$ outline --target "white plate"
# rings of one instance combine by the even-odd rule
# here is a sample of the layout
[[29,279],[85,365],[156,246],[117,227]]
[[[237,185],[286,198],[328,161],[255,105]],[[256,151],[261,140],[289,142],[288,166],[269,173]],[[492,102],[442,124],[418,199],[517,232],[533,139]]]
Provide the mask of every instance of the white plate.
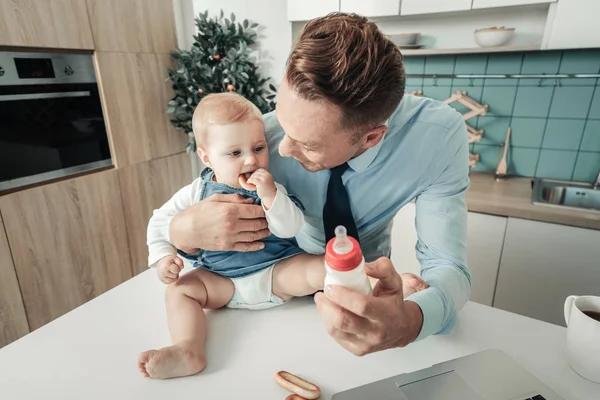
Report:
[[423,47],[425,45],[421,44],[416,44],[414,45],[406,45],[398,46],[398,48],[403,49],[418,49]]

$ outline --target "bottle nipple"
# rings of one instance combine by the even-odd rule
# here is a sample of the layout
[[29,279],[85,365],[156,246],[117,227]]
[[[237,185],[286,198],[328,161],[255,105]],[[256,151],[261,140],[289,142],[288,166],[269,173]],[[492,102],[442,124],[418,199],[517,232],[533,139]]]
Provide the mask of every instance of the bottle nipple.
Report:
[[346,254],[352,251],[353,247],[353,243],[349,240],[347,235],[347,231],[345,227],[340,225],[335,228],[335,237],[333,245],[333,249],[336,253],[341,254]]

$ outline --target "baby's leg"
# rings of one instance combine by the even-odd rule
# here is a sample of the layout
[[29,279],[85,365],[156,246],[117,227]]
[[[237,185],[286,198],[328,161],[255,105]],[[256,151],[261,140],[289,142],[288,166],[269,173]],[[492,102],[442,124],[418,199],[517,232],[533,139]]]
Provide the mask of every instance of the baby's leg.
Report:
[[284,300],[288,300],[292,297],[299,297],[309,295],[323,289],[323,285],[326,272],[325,269],[323,256],[307,254],[301,254],[281,261],[275,265],[273,273],[273,293]]
[[[309,295],[323,289],[323,286],[326,273],[323,256],[319,256],[307,254],[302,254],[279,262],[275,267],[273,273],[273,293],[284,300],[288,300],[292,297],[299,297]],[[419,276],[411,273],[400,273],[402,279],[404,298],[429,287]],[[370,278],[371,285],[374,287],[378,279]]]
[[138,366],[143,375],[158,379],[163,379],[196,374],[206,366],[205,347],[207,324],[204,309],[214,309],[223,307],[230,301],[234,292],[234,287],[231,280],[201,269],[197,269],[186,274],[166,289],[166,303],[168,323],[173,345],[159,350],[149,350],[139,355]]
[[427,283],[418,276],[411,273],[402,273],[400,275],[402,279],[404,298],[405,298],[415,293],[425,289],[428,287]]
[[[418,276],[411,273],[399,273],[402,280],[403,292],[404,299],[405,298],[428,287],[427,283]],[[377,285],[378,279],[370,277],[369,276],[369,280],[373,288]]]

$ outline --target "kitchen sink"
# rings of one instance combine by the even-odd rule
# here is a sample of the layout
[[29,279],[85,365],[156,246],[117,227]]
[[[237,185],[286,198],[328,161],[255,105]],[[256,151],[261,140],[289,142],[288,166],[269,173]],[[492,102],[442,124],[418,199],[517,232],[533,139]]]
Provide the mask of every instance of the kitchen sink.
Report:
[[537,205],[542,205],[583,210],[600,212],[600,188],[594,188],[591,183],[552,180],[548,179],[542,179],[536,178],[533,183],[532,202]]

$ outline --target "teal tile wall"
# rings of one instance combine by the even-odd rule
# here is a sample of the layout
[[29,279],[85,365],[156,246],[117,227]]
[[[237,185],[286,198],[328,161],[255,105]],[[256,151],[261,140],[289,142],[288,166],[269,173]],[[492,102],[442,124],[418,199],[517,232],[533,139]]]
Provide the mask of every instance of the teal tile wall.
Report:
[[[481,155],[474,171],[495,171],[505,139],[507,127],[511,126],[511,135],[509,157],[509,173],[520,176],[592,181],[600,168],[600,84],[599,79],[485,79],[454,79],[412,78],[407,78],[407,91],[422,90],[424,96],[445,101],[455,90],[464,90],[478,102],[490,105],[486,116],[474,118],[467,122],[472,126],[485,131],[481,141],[470,146],[472,152]],[[513,74],[600,73],[600,49],[584,50],[481,54],[446,56],[405,56],[406,74]],[[453,107],[463,114],[469,110],[459,103],[452,103]]]

